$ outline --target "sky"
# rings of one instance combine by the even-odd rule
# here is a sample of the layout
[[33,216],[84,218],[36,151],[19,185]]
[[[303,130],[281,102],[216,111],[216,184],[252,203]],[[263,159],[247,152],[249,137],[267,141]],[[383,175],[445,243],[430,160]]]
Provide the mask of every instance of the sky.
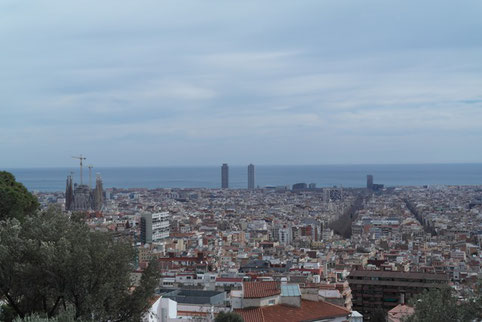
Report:
[[78,163],[71,156],[85,154],[88,163],[98,166],[174,166],[236,164],[393,164],[416,163],[480,163],[482,157],[482,1],[400,1],[374,0],[354,1],[327,0],[301,1],[208,1],[112,0],[92,1],[33,1],[1,0],[0,8],[0,168],[71,166]]

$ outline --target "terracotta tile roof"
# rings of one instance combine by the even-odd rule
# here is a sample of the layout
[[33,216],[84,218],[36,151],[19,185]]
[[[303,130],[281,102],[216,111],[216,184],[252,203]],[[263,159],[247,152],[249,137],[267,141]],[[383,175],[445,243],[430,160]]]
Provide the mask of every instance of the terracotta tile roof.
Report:
[[320,301],[318,302],[302,300],[301,308],[283,305],[268,306],[262,308],[264,318],[264,322],[294,321],[305,321],[318,320],[330,318],[347,316],[350,312],[343,308],[327,302]]
[[413,314],[414,314],[414,308],[411,307],[406,305],[399,304],[399,305],[394,308],[388,312],[388,320],[391,322],[398,322],[403,321],[403,319],[408,317]]
[[243,282],[243,278],[224,277],[217,277],[216,280],[216,282]]
[[301,307],[296,307],[284,305],[280,305],[266,306],[258,308],[253,308],[234,310],[241,315],[246,322],[277,322],[284,321],[297,322],[319,320],[338,317],[344,317],[348,316],[350,312],[343,308],[327,302],[322,301],[318,302],[302,300]]
[[257,281],[255,282],[244,282],[243,284],[244,298],[260,298],[278,295],[281,293],[280,282],[272,281]]
[[264,320],[263,313],[261,308],[249,308],[245,309],[236,309],[235,312],[240,315],[243,318],[244,322],[264,322]]

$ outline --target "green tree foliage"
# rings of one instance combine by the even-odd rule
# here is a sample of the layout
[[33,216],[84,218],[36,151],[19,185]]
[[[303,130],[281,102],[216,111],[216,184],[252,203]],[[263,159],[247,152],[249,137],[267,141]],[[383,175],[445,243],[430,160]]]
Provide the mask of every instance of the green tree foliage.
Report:
[[130,244],[113,238],[109,233],[91,232],[85,223],[71,220],[57,209],[52,208],[44,212],[39,212],[24,218],[23,224],[15,218],[0,221],[0,298],[4,298],[10,307],[20,318],[36,313],[49,318],[54,317],[69,308],[73,309],[75,319],[102,321],[139,321],[142,315],[148,308],[149,298],[153,295],[159,273],[155,262],[144,273],[138,286],[132,292],[132,282],[130,275],[133,269],[132,264],[135,254]]
[[387,315],[384,309],[380,307],[380,308],[375,309],[371,314],[370,317],[370,321],[373,322],[385,322],[387,318]]
[[16,218],[22,222],[25,216],[33,213],[38,209],[39,205],[37,199],[27,190],[23,184],[16,182],[15,178],[10,172],[0,171],[0,221],[10,218]]
[[472,300],[468,302],[458,303],[457,299],[454,295],[453,291],[449,286],[441,289],[433,289],[425,292],[413,299],[410,303],[415,309],[415,313],[406,319],[407,322],[437,322],[441,321],[454,322],[474,321],[478,314],[480,317],[480,312],[478,312]]
[[86,322],[86,320],[83,320],[75,319],[75,313],[71,310],[66,310],[66,311],[62,313],[55,317],[50,318],[46,317],[42,317],[41,315],[37,314],[30,315],[22,319],[22,318],[18,317],[13,321],[16,322],[75,322],[73,321],[80,322]]
[[474,292],[473,296],[469,296],[467,301],[463,302],[462,307],[465,316],[474,317],[476,321],[482,321],[482,279],[479,279],[474,288]]
[[238,314],[234,312],[221,312],[216,316],[215,321],[216,322],[244,322],[244,319]]

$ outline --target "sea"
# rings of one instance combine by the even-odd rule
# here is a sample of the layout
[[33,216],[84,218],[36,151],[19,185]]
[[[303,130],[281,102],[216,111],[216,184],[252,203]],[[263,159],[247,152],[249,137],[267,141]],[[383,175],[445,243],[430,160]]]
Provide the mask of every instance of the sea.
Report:
[[[371,173],[374,177],[374,183],[383,184],[388,187],[401,186],[448,185],[482,185],[482,163],[472,163],[470,164],[429,164],[379,165],[305,165],[275,166],[261,165],[255,167],[255,185],[260,187],[273,186],[290,186],[296,183],[315,183],[317,187],[366,187],[366,175]],[[101,167],[92,169],[92,185],[95,185],[95,173],[100,174],[105,188],[146,188],[150,189],[159,188],[219,188],[221,183],[221,166],[205,166],[203,167]],[[10,172],[31,191],[46,192],[65,191],[66,177],[73,171],[74,182],[80,183],[79,167],[70,168],[18,168],[2,169]],[[247,166],[229,166],[229,188],[247,188]],[[89,179],[88,168],[83,169],[83,182],[88,183]]]

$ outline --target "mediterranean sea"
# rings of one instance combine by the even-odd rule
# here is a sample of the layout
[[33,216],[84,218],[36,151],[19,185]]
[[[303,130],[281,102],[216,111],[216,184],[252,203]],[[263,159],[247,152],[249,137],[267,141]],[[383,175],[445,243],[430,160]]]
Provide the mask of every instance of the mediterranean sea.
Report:
[[[314,183],[319,187],[341,186],[346,187],[366,187],[366,174],[373,174],[375,183],[387,186],[457,185],[482,185],[482,163],[475,164],[417,164],[395,165],[350,165],[256,166],[255,173],[255,185],[260,187],[271,186],[284,186],[302,182],[308,183]],[[219,188],[221,181],[221,166],[206,166],[204,167],[105,167],[93,168],[92,182],[93,186],[95,182],[95,173],[100,173],[105,188],[205,188]],[[66,179],[70,172],[74,172],[74,182],[80,182],[78,166],[69,168],[29,168],[3,169],[14,174],[17,180],[23,183],[29,190],[45,192],[64,191]],[[229,166],[229,188],[247,188],[247,166]],[[84,168],[84,183],[88,183],[88,169]]]

